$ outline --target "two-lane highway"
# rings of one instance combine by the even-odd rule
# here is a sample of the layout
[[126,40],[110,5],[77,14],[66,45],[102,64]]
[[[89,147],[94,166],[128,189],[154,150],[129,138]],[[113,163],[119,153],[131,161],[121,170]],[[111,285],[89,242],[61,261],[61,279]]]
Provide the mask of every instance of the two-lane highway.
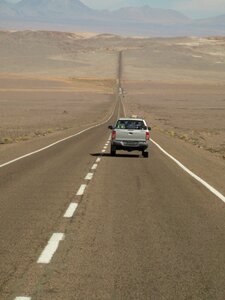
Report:
[[225,216],[224,203],[184,172],[156,148],[152,145],[151,156],[148,160],[135,155],[120,154],[115,157],[111,157],[108,152],[104,155],[95,175],[67,231],[69,238],[60,249],[45,279],[41,283],[41,289],[35,294],[35,299],[53,299],[145,299],[218,299],[223,300],[225,295],[225,257],[224,253],[225,241]]
[[109,134],[107,130],[107,126],[116,120],[118,108],[118,104],[111,119],[102,125],[89,130],[70,139],[64,141],[44,150],[0,168],[0,218],[1,222],[0,233],[0,291],[1,299],[5,299],[12,294],[19,281],[37,259],[42,249],[46,243],[51,233],[65,227],[61,220],[69,203],[74,199],[77,191],[87,172],[92,166],[96,158],[89,154],[94,153],[101,152],[104,141],[108,138]]
[[[119,100],[112,118],[108,122],[32,155],[0,168],[0,216],[1,220],[0,237],[0,299],[34,300],[121,299],[192,299],[225,300],[225,215],[224,202],[179,166],[156,146],[152,143],[149,160],[136,153],[128,154],[119,151],[116,157],[109,156],[110,150],[108,124],[114,123],[117,115],[124,115],[124,109],[118,95]],[[119,54],[120,64],[123,57]]]

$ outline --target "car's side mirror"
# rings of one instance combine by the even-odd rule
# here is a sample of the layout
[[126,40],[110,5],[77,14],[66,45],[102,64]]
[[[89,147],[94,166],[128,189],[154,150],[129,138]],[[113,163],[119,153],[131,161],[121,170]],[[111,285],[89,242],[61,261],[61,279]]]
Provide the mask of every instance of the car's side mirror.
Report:
[[113,130],[113,126],[111,125],[109,125],[108,128],[109,129]]
[[148,127],[148,129],[150,132],[152,128],[150,127]]

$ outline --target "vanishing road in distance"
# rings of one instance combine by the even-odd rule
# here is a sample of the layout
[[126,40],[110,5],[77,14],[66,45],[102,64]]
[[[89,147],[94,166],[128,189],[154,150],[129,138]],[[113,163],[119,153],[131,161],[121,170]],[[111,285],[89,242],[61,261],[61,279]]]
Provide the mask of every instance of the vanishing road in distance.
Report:
[[[121,299],[202,299],[206,300],[225,299],[225,211],[224,202],[179,166],[152,142],[148,160],[135,153],[118,152],[116,157],[110,157],[109,131],[106,127],[115,123],[118,116],[124,116],[125,112],[121,97],[118,93],[115,100],[116,106],[112,116],[107,122],[31,155],[0,167],[0,218],[1,222],[0,235],[0,299],[42,300]],[[119,67],[118,91],[121,86],[120,74],[122,67]]]

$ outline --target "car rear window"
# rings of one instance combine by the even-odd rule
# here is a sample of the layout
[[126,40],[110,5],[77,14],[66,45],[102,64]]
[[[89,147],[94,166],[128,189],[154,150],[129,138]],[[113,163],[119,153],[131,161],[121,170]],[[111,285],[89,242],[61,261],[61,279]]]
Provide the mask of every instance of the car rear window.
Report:
[[116,129],[134,129],[139,130],[146,129],[144,122],[140,120],[118,120],[116,125]]

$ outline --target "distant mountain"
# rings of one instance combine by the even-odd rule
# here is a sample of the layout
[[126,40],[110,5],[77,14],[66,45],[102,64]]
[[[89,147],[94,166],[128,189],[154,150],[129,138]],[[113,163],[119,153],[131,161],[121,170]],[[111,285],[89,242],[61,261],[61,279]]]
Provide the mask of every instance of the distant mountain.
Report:
[[76,16],[85,16],[91,13],[93,9],[91,9],[78,0],[23,0],[14,5],[17,11],[19,16],[27,17],[31,17],[31,16],[40,18],[44,18],[67,19],[68,17],[72,18]]
[[5,18],[14,16],[17,19],[24,20],[28,20],[32,19],[34,21],[40,20],[45,22],[52,21],[65,20],[78,18],[85,17],[89,17],[90,15],[95,13],[95,11],[88,7],[78,0],[23,0],[15,4],[9,3],[3,0],[0,0],[0,16]]
[[113,13],[116,18],[121,18],[119,19],[130,21],[134,21],[150,23],[156,23],[165,24],[178,23],[182,22],[183,23],[189,21],[189,18],[182,14],[174,10],[170,10],[155,8],[153,8],[147,5],[140,7],[125,7],[118,10]]
[[174,10],[169,10],[156,8],[152,8],[146,5],[141,7],[126,7],[113,11],[103,10],[103,11],[91,9],[79,0],[22,0],[15,4],[9,3],[4,0],[0,0],[0,28],[5,29],[42,29],[51,30],[74,31],[93,31],[101,33],[105,32],[118,34],[129,35],[160,36],[214,35],[225,35],[225,15],[219,16],[215,18],[198,20],[193,20]]
[[199,20],[199,23],[205,24],[220,25],[224,26],[225,28],[225,13],[224,15],[220,15],[212,18],[210,18]]

